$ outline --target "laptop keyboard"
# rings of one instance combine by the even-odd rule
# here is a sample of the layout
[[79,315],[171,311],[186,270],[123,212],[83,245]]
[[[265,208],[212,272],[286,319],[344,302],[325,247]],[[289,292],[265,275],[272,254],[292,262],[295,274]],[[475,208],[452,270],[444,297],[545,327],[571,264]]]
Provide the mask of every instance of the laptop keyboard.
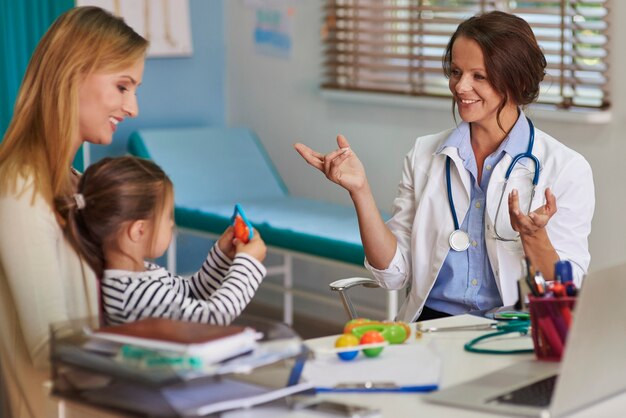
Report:
[[500,403],[540,407],[547,407],[550,403],[557,378],[557,375],[555,375],[533,383],[493,399],[493,401]]

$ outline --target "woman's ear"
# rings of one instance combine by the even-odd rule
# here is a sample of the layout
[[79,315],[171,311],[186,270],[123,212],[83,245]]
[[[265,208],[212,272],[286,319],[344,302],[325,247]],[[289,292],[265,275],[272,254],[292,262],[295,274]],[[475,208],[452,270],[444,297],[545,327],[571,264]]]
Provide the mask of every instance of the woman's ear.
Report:
[[141,242],[147,235],[147,225],[148,225],[146,220],[137,220],[132,222],[131,222],[127,229],[127,234],[131,241],[135,243]]

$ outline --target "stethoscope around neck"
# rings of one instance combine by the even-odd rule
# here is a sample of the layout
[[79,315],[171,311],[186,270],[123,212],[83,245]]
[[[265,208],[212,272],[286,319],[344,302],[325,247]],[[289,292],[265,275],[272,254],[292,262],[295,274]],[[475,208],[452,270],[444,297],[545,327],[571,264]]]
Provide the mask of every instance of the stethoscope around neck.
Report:
[[[519,235],[512,239],[508,239],[501,236],[497,230],[498,219],[504,195],[508,182],[510,176],[516,164],[523,158],[527,158],[533,161],[535,168],[532,184],[531,195],[529,201],[527,213],[529,213],[537,184],[538,184],[540,168],[540,161],[532,154],[534,143],[534,126],[531,120],[527,118],[530,133],[528,147],[526,152],[516,155],[512,160],[505,174],[505,178],[497,208],[494,224],[495,239],[503,241],[516,241],[519,237]],[[470,246],[470,239],[469,234],[465,231],[461,230],[455,208],[452,193],[450,174],[451,158],[447,155],[446,162],[446,179],[448,200],[454,224],[454,230],[449,237],[449,247],[455,251],[464,251]]]

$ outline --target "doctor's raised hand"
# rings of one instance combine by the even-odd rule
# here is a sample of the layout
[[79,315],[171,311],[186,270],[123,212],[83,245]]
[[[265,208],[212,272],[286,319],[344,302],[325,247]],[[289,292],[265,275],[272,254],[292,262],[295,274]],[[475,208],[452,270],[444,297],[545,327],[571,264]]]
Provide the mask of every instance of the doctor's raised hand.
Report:
[[550,219],[557,211],[556,198],[549,188],[546,188],[545,193],[546,204],[527,214],[520,209],[519,200],[519,192],[514,188],[509,195],[508,201],[509,207],[509,212],[512,228],[519,233],[521,237],[533,237],[545,229]]
[[361,162],[351,149],[347,139],[342,135],[337,135],[337,141],[338,149],[326,154],[322,154],[313,150],[304,144],[298,143],[293,146],[296,150],[307,162],[307,163],[321,171],[328,179],[344,188],[349,192],[361,190],[365,186],[367,182],[365,171]]
[[386,269],[393,257],[396,249],[396,238],[385,224],[378,210],[367,179],[363,165],[351,148],[346,138],[342,135],[337,135],[337,149],[327,154],[322,154],[313,150],[304,144],[296,143],[294,147],[307,163],[320,171],[331,181],[339,185],[348,191],[356,209],[359,225],[361,238],[368,263],[375,268]]
[[549,274],[559,257],[550,241],[546,228],[550,219],[554,216],[557,211],[557,207],[556,198],[549,188],[545,188],[545,204],[527,214],[520,207],[518,190],[513,189],[508,197],[509,213],[512,229],[520,234],[520,238],[526,255],[531,259],[535,261],[535,269]]

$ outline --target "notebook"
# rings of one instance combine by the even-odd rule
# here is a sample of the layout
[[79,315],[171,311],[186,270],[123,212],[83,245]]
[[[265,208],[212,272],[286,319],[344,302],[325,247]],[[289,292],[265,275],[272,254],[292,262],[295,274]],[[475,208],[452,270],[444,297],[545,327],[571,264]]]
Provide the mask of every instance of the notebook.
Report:
[[102,327],[90,334],[92,338],[136,346],[148,349],[170,351],[187,355],[201,357],[204,362],[217,362],[253,350],[257,345],[260,335],[252,328],[241,326],[223,326],[180,321],[164,318],[146,318],[137,321],[120,325]]
[[[431,402],[465,408],[470,408],[510,415],[558,417],[589,406],[626,390],[624,375],[626,368],[626,356],[623,351],[626,346],[626,302],[626,264],[589,274],[584,281],[576,306],[574,321],[570,330],[563,359],[560,363],[533,360],[520,362],[477,379],[444,389],[423,398]],[[550,385],[553,389],[550,397]]]

